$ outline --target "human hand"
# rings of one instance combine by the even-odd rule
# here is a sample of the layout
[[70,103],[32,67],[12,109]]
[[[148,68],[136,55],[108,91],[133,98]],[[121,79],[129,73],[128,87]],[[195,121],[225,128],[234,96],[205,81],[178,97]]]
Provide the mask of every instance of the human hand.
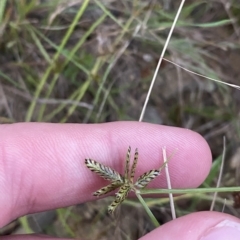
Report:
[[[0,126],[0,227],[21,216],[31,213],[73,205],[95,199],[92,194],[95,190],[104,186],[104,181],[89,171],[84,164],[84,159],[90,157],[123,173],[126,151],[129,145],[139,149],[139,161],[137,167],[137,172],[142,173],[162,165],[162,147],[167,146],[167,153],[171,153],[178,149],[176,153],[169,163],[172,188],[190,188],[199,186],[204,180],[208,174],[211,166],[211,152],[205,140],[199,135],[189,130],[184,129],[137,122],[115,122],[103,124],[59,124],[35,123],[23,123]],[[158,228],[141,238],[142,240],[153,239],[194,239],[239,239],[240,233],[240,220],[224,213],[210,212],[198,212],[181,217]],[[164,173],[158,179],[151,184],[151,188],[166,188]],[[7,236],[0,239],[43,239],[39,236]],[[209,237],[208,233],[215,234]]]

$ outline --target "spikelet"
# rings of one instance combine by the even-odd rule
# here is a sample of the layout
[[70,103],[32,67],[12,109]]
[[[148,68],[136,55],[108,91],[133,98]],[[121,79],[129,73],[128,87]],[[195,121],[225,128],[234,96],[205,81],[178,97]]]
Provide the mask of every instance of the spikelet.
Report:
[[108,208],[108,211],[111,215],[115,210],[126,198],[131,189],[130,185],[126,183],[122,186],[120,188],[117,194],[116,193],[116,197],[115,199]]
[[134,185],[135,187],[139,188],[143,188],[147,186],[150,182],[158,176],[160,175],[160,171],[158,170],[151,170],[143,174],[139,177]]
[[133,183],[135,173],[136,167],[138,160],[138,149],[135,150],[134,161],[132,165],[130,176],[130,182]]
[[111,168],[99,163],[96,161],[92,159],[85,159],[85,163],[86,165],[91,171],[96,173],[103,178],[110,181],[122,182],[123,184],[124,180],[123,177],[116,171]]
[[100,189],[93,193],[93,196],[100,196],[112,191],[116,189],[122,185],[122,182],[116,181],[117,182],[112,182],[112,183]]
[[129,174],[130,162],[130,158],[131,154],[130,156],[131,149],[130,145],[129,147],[126,155],[125,166],[125,172],[124,177],[125,179],[129,179]]

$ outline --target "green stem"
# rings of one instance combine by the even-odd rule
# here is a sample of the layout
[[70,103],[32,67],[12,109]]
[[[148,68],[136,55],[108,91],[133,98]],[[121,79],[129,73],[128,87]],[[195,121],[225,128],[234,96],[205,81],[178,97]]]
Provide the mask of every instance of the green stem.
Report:
[[6,5],[7,0],[6,2],[6,0],[2,0],[1,2],[0,0],[0,26],[2,22],[3,22],[5,9]]
[[155,227],[159,227],[160,225],[159,223],[149,208],[144,200],[140,194],[141,193],[136,192],[136,195],[146,211],[152,221],[155,226]]
[[34,232],[33,231],[29,225],[27,218],[27,216],[22,216],[24,217],[19,218],[19,223],[20,221],[21,225],[23,228],[26,234],[30,234]]
[[89,1],[90,0],[84,0],[83,3],[80,7],[74,19],[65,35],[62,40],[58,50],[53,57],[52,62],[48,67],[43,75],[37,88],[35,92],[33,100],[30,105],[28,109],[25,121],[27,122],[31,121],[36,104],[38,98],[50,74],[54,68],[59,57],[64,48],[72,33],[77,24],[78,24],[79,20],[85,11],[86,7],[87,8]]
[[220,188],[206,188],[182,189],[146,189],[140,190],[140,194],[167,194],[171,193],[176,194],[195,193],[200,193],[217,192],[240,192],[240,187],[224,187]]

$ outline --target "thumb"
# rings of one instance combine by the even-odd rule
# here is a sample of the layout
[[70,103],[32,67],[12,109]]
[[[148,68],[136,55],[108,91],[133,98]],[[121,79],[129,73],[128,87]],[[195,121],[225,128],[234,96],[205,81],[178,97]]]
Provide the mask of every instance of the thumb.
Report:
[[229,239],[234,240],[240,240],[240,220],[237,218],[230,215],[224,213],[214,212],[197,212],[176,219],[172,221],[167,223],[144,236],[140,240],[157,239],[165,240],[168,239],[176,239],[207,240],[216,240],[214,239],[223,240]]

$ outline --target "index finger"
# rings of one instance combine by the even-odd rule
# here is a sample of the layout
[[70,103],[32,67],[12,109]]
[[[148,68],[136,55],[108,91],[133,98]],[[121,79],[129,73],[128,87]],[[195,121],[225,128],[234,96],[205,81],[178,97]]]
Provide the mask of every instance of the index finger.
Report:
[[[92,158],[116,170],[120,173],[124,172],[125,157],[128,146],[139,149],[139,159],[136,174],[137,176],[149,170],[159,167],[163,163],[161,147],[166,146],[168,153],[176,152],[174,156],[169,163],[169,169],[173,188],[186,188],[199,186],[207,175],[211,165],[211,153],[206,141],[197,133],[184,129],[137,122],[116,122],[103,124],[58,124],[36,123],[23,123],[0,126],[0,208],[1,213],[0,226],[20,216],[30,213],[67,206],[94,199],[91,193],[104,186],[105,181],[87,169],[84,163],[84,158]],[[164,173],[150,187],[166,188]]]

